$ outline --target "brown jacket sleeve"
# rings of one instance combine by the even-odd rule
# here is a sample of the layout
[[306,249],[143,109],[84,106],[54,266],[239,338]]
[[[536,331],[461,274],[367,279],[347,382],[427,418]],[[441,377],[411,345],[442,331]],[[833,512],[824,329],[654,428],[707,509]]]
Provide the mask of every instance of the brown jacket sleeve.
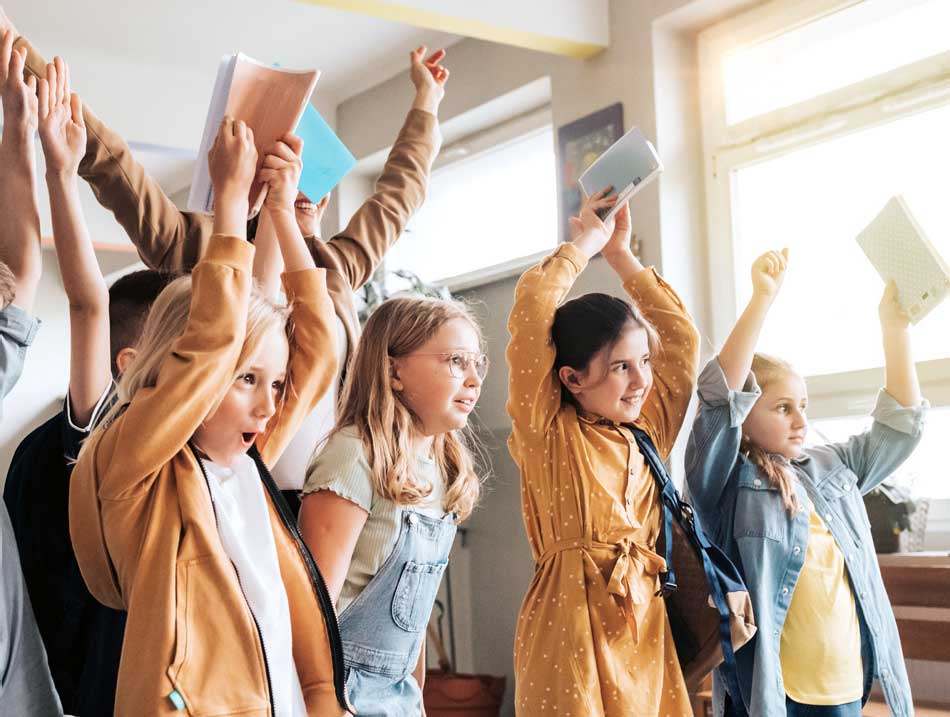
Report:
[[[212,216],[180,211],[134,158],[128,145],[122,137],[105,125],[84,103],[83,113],[87,130],[86,153],[79,166],[79,175],[89,183],[99,203],[111,212],[132,241],[144,263],[150,268],[168,271],[191,270],[202,255],[212,234]],[[26,68],[35,75],[45,77],[45,60],[26,38],[20,37],[14,46],[27,49]]]
[[411,109],[391,150],[381,175],[377,180],[374,194],[357,210],[344,230],[327,241],[313,240],[312,249],[316,264],[340,272],[355,291],[371,278],[388,250],[400,236],[412,215],[423,204],[431,166],[441,146],[441,134],[437,118],[431,113],[417,109]]
[[293,330],[286,396],[266,432],[259,437],[257,446],[266,465],[273,467],[303,421],[315,407],[337,376],[337,354],[333,305],[326,288],[326,272],[322,269],[310,269],[283,274],[283,285],[291,311]]

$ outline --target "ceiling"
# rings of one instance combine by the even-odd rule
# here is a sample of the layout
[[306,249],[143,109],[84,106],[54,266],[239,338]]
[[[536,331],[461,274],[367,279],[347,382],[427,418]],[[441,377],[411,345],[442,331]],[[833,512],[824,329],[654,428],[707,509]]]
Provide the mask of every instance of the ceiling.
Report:
[[46,53],[90,52],[132,61],[187,70],[198,69],[213,77],[222,55],[240,51],[262,61],[299,69],[316,67],[323,72],[316,92],[331,94],[339,102],[399,73],[407,67],[409,49],[423,43],[432,48],[449,46],[461,37],[294,0],[166,0],[160,3],[132,2],[125,0],[4,0],[3,5],[18,29]]

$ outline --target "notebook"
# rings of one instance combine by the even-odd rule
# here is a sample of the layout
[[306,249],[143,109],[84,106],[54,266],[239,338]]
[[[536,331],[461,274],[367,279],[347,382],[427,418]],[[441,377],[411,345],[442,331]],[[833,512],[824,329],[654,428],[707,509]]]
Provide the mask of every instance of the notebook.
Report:
[[[207,157],[224,115],[228,114],[248,124],[254,131],[255,144],[259,155],[259,168],[267,148],[283,135],[294,131],[300,121],[319,76],[319,70],[295,71],[263,64],[243,54],[223,56],[218,72],[207,115],[187,205],[189,211],[213,214],[213,199]],[[255,180],[249,192],[249,204],[254,207],[264,190],[263,185]]]
[[609,186],[614,187],[609,196],[617,195],[618,199],[614,206],[601,217],[606,222],[636,193],[662,173],[663,167],[655,149],[638,128],[634,127],[599,156],[579,178],[579,184],[585,196],[589,196]]
[[314,107],[308,103],[294,133],[304,141],[302,153],[303,168],[299,182],[299,189],[310,201],[317,203],[337,185],[342,179],[356,164],[356,160],[346,147]]
[[893,279],[897,285],[899,303],[911,322],[915,324],[944,300],[950,292],[950,268],[927,238],[900,195],[891,198],[875,218],[857,237],[857,241],[883,280],[887,282]]

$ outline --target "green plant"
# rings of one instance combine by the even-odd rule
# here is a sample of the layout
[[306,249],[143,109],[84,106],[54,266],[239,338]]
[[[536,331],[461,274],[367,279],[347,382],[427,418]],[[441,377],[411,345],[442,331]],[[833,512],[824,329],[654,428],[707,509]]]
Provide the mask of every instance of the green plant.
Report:
[[895,552],[898,548],[900,533],[911,529],[911,518],[918,505],[911,499],[909,489],[885,482],[864,496],[864,501],[871,527],[871,531],[876,550],[880,553]]
[[[365,323],[369,315],[382,303],[388,299],[397,296],[418,296],[449,300],[453,297],[447,288],[440,285],[427,283],[414,273],[410,271],[401,269],[392,271],[378,271],[374,277],[356,292],[357,296],[362,301],[358,314],[361,323]],[[393,290],[387,278],[391,276],[395,276],[407,286]]]

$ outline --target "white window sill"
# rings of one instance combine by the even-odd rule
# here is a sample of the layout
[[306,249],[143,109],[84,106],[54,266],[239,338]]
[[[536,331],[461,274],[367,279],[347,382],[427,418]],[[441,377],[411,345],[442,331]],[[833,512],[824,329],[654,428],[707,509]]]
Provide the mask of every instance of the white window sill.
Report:
[[510,260],[506,262],[440,280],[434,283],[446,286],[453,294],[459,292],[468,290],[507,279],[514,276],[518,276],[555,250],[556,245],[543,251]]

